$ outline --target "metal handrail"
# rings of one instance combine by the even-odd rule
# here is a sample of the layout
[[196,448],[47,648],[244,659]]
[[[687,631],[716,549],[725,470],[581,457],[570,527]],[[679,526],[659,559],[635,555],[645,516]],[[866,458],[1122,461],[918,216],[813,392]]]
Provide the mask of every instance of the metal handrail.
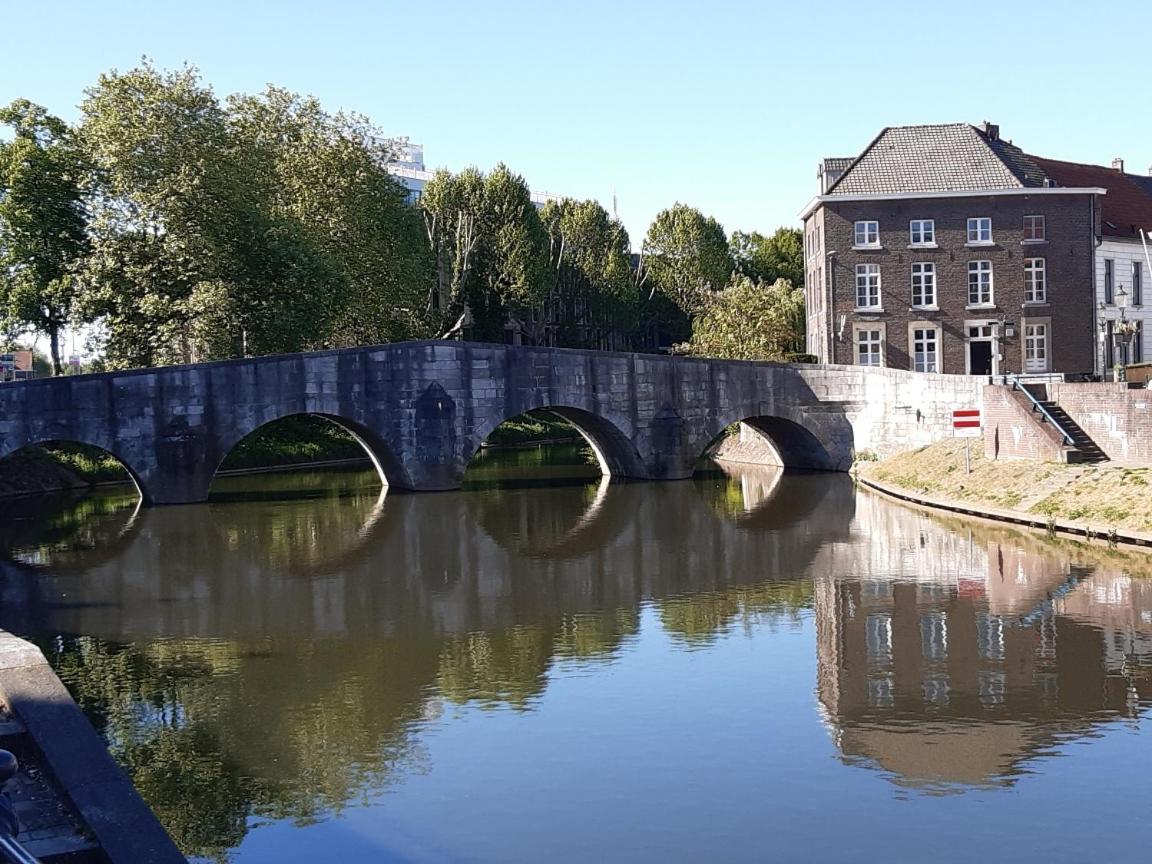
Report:
[[1032,403],[1034,411],[1039,411],[1043,416],[1061,435],[1065,443],[1070,446],[1074,446],[1074,439],[1052,415],[1047,409],[1019,380],[1015,375],[1009,375],[1009,379],[1011,382],[1013,390],[1019,390],[1024,393]]
[[[27,851],[16,839],[18,828],[18,821],[11,801],[6,792],[0,791],[0,859],[7,864],[41,864],[38,860]],[[4,788],[9,780],[17,774],[18,764],[15,756],[10,751],[0,750],[0,790]]]

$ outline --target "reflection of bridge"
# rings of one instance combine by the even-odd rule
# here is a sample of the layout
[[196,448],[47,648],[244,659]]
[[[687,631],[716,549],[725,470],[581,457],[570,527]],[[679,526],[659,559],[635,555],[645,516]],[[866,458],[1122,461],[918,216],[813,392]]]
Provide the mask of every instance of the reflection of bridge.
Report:
[[342,425],[362,442],[388,484],[421,491],[456,488],[475,450],[501,422],[531,409],[548,408],[576,425],[591,442],[606,473],[644,480],[688,477],[700,455],[728,424],[743,420],[769,438],[785,466],[844,471],[856,450],[886,451],[924,444],[950,433],[950,412],[957,406],[979,404],[981,389],[976,379],[867,368],[756,363],[463,343],[426,342],[32,381],[7,385],[0,392],[0,456],[36,442],[69,441],[97,446],[115,455],[129,469],[147,503],[185,503],[204,500],[216,469],[233,446],[264,424],[299,413],[322,415]]

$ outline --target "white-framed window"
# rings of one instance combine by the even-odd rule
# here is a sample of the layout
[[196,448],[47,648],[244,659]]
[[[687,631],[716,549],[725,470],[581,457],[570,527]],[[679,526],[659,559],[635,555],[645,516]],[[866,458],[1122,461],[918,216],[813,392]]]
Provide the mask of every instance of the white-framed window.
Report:
[[880,247],[878,221],[863,220],[854,222],[854,247]]
[[913,370],[917,372],[938,373],[940,370],[939,357],[940,331],[937,327],[928,325],[912,325],[911,332]]
[[856,359],[858,365],[882,367],[882,347],[883,343],[882,330],[878,329],[867,329],[859,328],[855,330],[856,344]]
[[910,220],[910,244],[914,246],[935,246],[934,221],[930,219],[924,220]]
[[876,309],[881,307],[881,280],[879,263],[856,264],[856,308],[861,309]]
[[1134,259],[1131,263],[1131,297],[1130,301],[1131,305],[1141,306],[1143,302],[1143,262]]
[[1046,303],[1046,260],[1042,258],[1027,258],[1025,262],[1025,303]]
[[930,262],[911,263],[911,298],[913,307],[922,308],[933,308],[937,307],[935,264]]
[[1045,216],[1041,215],[1025,215],[1023,218],[1023,242],[1042,242],[1046,240],[1046,233]]
[[1029,372],[1043,372],[1048,371],[1048,325],[1044,323],[1025,323],[1024,328],[1024,371]]
[[968,306],[990,306],[993,302],[993,270],[991,261],[982,260],[968,262]]
[[992,221],[990,217],[976,217],[967,219],[967,243],[984,245],[992,243]]

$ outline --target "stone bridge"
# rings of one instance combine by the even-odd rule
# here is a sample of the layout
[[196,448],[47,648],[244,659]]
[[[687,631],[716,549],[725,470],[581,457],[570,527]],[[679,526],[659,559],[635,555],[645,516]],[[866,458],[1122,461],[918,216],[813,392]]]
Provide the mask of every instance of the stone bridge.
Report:
[[868,451],[881,455],[951,436],[951,410],[981,404],[981,379],[859,367],[763,363],[454,342],[409,342],[381,346],[0,384],[0,457],[37,442],[78,442],[105,449],[126,465],[147,504],[173,504],[203,501],[219,465],[232,448],[263,425],[296,414],[320,415],[344,427],[363,444],[386,483],[395,488],[432,491],[457,488],[476,450],[500,423],[533,409],[548,409],[574,424],[590,442],[605,474],[636,479],[680,479],[690,476],[697,461],[727,426],[741,420],[771,443],[771,460],[786,467],[846,471],[857,452]]

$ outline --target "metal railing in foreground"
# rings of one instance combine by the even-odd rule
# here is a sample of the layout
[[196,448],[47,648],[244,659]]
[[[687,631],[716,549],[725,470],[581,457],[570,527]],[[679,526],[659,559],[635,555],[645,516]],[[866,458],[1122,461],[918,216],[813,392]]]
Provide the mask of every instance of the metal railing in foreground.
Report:
[[1021,391],[1032,403],[1033,410],[1041,413],[1042,417],[1050,423],[1054,429],[1060,433],[1064,442],[1069,446],[1073,446],[1074,440],[1070,433],[1058,422],[1048,410],[1024,385],[1016,376],[1008,376],[1012,389]]
[[19,830],[18,820],[12,803],[6,792],[2,791],[6,785],[17,773],[18,763],[15,756],[7,750],[0,750],[0,861],[4,864],[41,864],[38,860],[25,850],[16,838]]

